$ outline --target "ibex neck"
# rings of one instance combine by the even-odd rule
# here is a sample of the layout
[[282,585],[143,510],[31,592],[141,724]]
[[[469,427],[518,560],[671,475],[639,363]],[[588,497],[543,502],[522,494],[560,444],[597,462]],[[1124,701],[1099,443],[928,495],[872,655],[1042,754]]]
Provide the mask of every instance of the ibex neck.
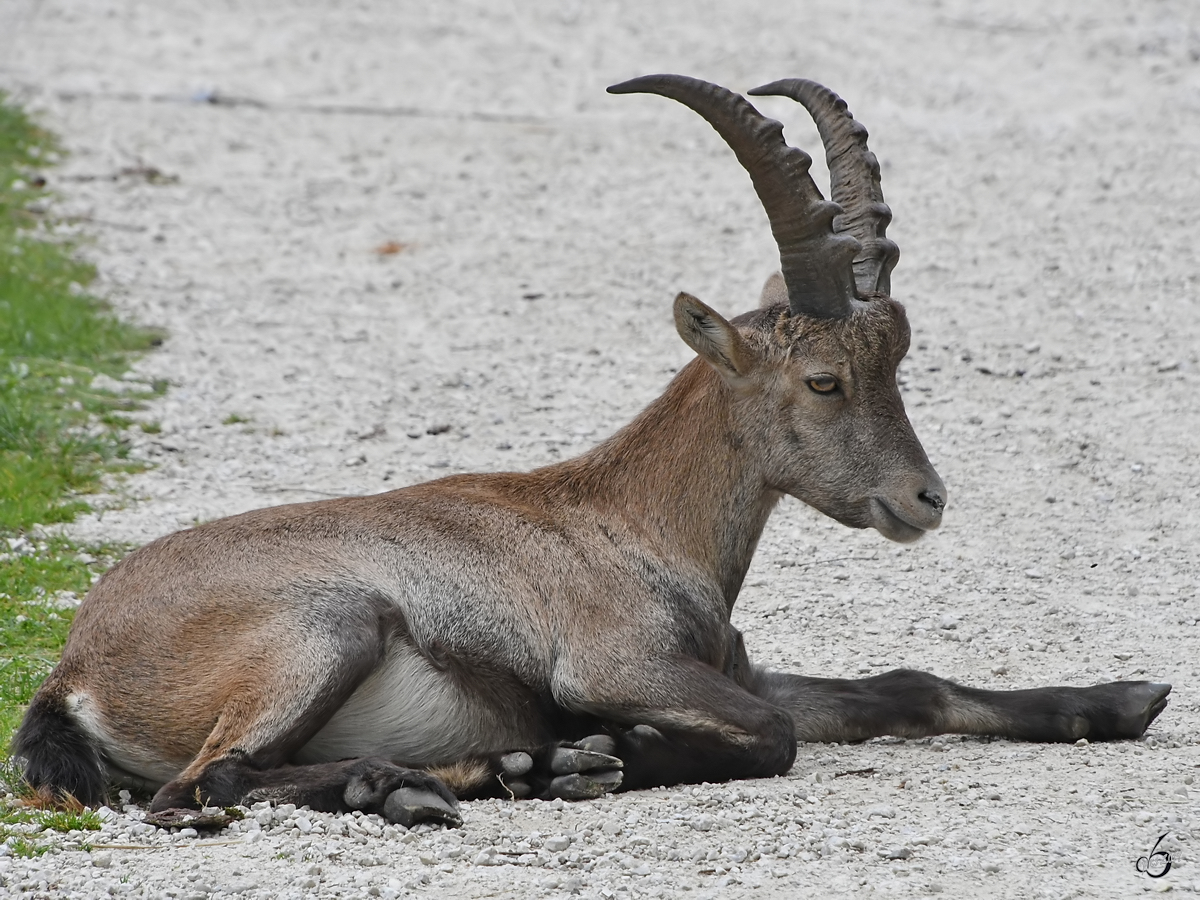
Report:
[[582,490],[604,517],[621,521],[663,558],[692,564],[721,588],[730,607],[736,599],[766,521],[780,495],[766,487],[751,436],[743,433],[737,425],[734,394],[708,365],[696,359],[674,379],[665,392],[630,424],[586,454],[552,468],[577,490]]

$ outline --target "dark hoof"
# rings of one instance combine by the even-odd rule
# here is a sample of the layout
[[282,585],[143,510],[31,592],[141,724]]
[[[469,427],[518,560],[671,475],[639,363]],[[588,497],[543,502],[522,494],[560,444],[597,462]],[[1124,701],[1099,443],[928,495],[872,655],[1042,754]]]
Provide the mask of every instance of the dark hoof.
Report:
[[1167,698],[1173,688],[1170,684],[1141,682],[1132,684],[1118,711],[1117,720],[1117,729],[1121,736],[1140,737],[1167,705]]
[[1116,682],[1083,689],[1087,707],[1078,714],[1087,721],[1088,728],[1083,735],[1090,740],[1128,739],[1141,737],[1149,726],[1166,707],[1171,684],[1140,682]]
[[551,756],[550,765],[551,771],[556,775],[561,775],[586,772],[598,769],[620,769],[623,765],[622,760],[610,755],[568,745],[558,747]]
[[366,813],[383,814],[391,821],[403,824],[429,819],[441,821],[453,826],[462,824],[457,809],[457,800],[444,783],[429,773],[401,767],[380,758],[364,758],[354,763],[343,793],[343,802],[351,809],[360,809]]
[[498,760],[500,781],[512,799],[539,798],[576,800],[591,799],[610,792],[621,784],[623,762],[611,753],[616,748],[616,741],[607,734],[588,736],[580,741],[549,746],[533,754],[521,751],[504,754]]
[[608,735],[594,735],[573,743],[564,744],[554,749],[549,760],[550,773],[554,776],[543,793],[543,797],[576,800],[594,799],[618,788],[623,780],[622,772],[623,762],[611,754],[615,747],[615,740]]
[[502,774],[507,778],[515,778],[529,773],[533,768],[534,763],[530,754],[522,751],[518,751],[501,756],[500,765]]
[[567,774],[554,778],[546,794],[551,798],[559,798],[572,801],[594,799],[613,791],[622,784],[623,774],[619,769],[609,768],[580,773]]
[[509,799],[516,800],[520,800],[529,799],[533,794],[533,786],[524,780],[520,780],[504,781],[502,778],[502,783],[510,795]]
[[462,825],[462,819],[457,809],[457,804],[452,804],[435,792],[421,788],[402,787],[389,794],[384,805],[384,815],[390,822],[409,827],[423,821],[430,821],[450,827],[458,827]]
[[577,748],[612,757],[615,756],[616,748],[616,740],[611,736],[607,734],[599,734],[587,737],[574,743]]

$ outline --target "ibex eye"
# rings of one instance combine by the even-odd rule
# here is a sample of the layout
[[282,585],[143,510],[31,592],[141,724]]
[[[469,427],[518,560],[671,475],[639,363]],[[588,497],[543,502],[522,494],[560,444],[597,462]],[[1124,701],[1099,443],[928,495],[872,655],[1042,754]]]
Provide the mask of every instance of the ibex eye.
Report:
[[809,379],[807,383],[812,391],[825,394],[830,393],[836,390],[838,386],[837,379],[829,375],[818,375]]

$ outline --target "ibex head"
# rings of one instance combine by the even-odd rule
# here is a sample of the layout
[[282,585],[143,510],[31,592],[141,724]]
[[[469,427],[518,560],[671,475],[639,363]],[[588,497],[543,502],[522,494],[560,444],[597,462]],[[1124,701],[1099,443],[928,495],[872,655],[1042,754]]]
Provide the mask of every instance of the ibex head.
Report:
[[813,115],[825,146],[831,178],[832,201],[825,201],[809,174],[810,156],[784,142],[780,123],[762,116],[745,98],[718,86],[684,76],[660,75],[639,78],[608,88],[611,93],[651,92],[677,100],[703,116],[730,146],[749,175],[767,213],[780,253],[781,273],[767,282],[759,310],[728,321],[693,297],[681,293],[675,304],[676,324],[683,339],[722,376],[734,395],[735,430],[751,438],[765,482],[851,527],[873,527],[892,540],[911,541],[939,526],[947,492],[907,420],[895,372],[909,345],[909,328],[903,308],[890,298],[890,273],[900,253],[885,234],[891,215],[882,195],[877,161],[866,145],[867,133],[835,94],[814,82],[796,79],[777,82],[749,92],[793,97]]

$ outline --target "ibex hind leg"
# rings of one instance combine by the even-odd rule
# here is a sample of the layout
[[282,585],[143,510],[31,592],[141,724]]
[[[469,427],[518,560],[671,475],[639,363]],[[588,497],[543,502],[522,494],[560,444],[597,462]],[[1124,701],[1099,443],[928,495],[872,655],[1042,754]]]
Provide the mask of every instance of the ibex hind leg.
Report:
[[260,800],[291,802],[331,813],[359,809],[407,825],[426,818],[452,825],[461,824],[455,797],[437,777],[376,756],[297,765],[288,762],[326,723],[385,658],[389,642],[403,639],[403,625],[385,599],[343,598],[323,609],[323,629],[295,628],[288,648],[253,667],[253,676],[243,678],[218,713],[216,726],[188,767],[155,794],[151,810],[256,802]]
[[1085,737],[1092,741],[1140,737],[1164,708],[1172,686],[1147,682],[1119,682],[1082,688],[1051,687],[1012,691],[972,689],[927,673],[910,670],[897,670],[858,680],[821,678],[757,671],[750,690],[792,713],[796,721],[798,739],[806,741],[855,741],[883,735],[914,737],[945,733],[964,733],[1043,742],[1074,741]]
[[160,790],[151,805],[152,811],[201,805],[248,804],[264,800],[293,803],[328,812],[347,812],[355,809],[382,815],[392,822],[410,826],[420,821],[432,821],[451,826],[462,825],[456,797],[439,778],[427,772],[403,767],[386,759],[374,757],[305,765],[287,765],[264,769],[258,768],[249,756],[233,753],[211,762],[195,778],[181,778]]

